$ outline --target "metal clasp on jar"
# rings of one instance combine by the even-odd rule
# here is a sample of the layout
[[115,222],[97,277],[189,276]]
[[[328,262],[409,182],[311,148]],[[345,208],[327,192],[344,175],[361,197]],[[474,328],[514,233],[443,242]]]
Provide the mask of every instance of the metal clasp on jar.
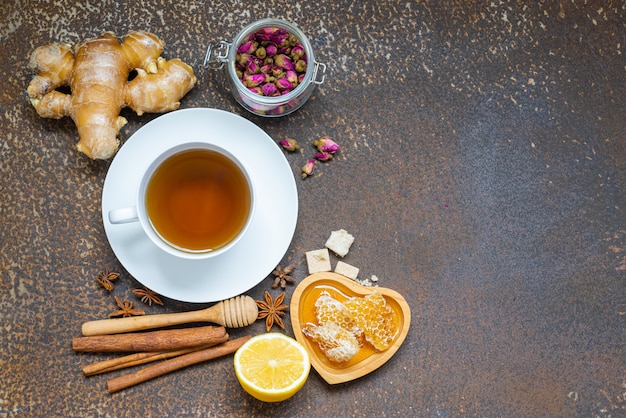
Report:
[[232,44],[225,41],[218,42],[210,42],[208,46],[203,65],[212,69],[221,69],[228,60],[228,56],[231,45]]
[[[326,70],[327,69],[326,64],[323,63],[315,62],[311,82],[319,85],[324,83]],[[320,68],[321,70],[321,79],[318,80],[318,75]]]

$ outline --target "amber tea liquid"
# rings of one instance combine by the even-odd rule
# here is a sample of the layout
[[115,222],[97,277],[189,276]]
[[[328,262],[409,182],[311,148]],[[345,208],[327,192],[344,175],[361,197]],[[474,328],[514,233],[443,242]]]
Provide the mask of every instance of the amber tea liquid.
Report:
[[245,225],[251,208],[251,194],[246,176],[236,163],[224,155],[215,151],[203,149],[195,149],[181,152],[170,157],[163,161],[153,174],[146,188],[146,210],[153,227],[162,238],[173,246],[183,250],[199,252],[216,250],[226,245],[236,237]]

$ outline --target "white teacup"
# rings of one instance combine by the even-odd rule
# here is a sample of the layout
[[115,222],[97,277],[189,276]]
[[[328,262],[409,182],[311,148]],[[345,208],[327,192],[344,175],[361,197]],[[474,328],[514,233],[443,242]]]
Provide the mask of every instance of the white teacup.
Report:
[[138,189],[135,206],[110,210],[108,214],[109,221],[113,224],[121,224],[138,221],[152,242],[163,250],[175,256],[188,259],[202,259],[216,256],[229,250],[240,240],[250,226],[255,207],[255,188],[250,173],[237,157],[219,146],[202,142],[189,142],[171,148],[159,155],[144,172]]

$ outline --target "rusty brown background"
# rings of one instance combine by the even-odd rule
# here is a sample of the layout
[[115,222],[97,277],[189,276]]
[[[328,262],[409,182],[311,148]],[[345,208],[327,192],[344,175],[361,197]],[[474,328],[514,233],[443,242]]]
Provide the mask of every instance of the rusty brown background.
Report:
[[[617,417],[626,414],[625,320],[626,308],[626,4],[622,1],[263,1],[69,1],[12,1],[0,4],[0,416],[226,416]],[[306,145],[324,134],[333,137],[343,148],[333,161],[318,167],[314,177],[297,181],[300,209],[296,233],[282,263],[295,262],[298,281],[306,277],[305,251],[321,248],[332,230],[344,228],[357,238],[345,261],[360,268],[360,278],[378,275],[380,285],[402,293],[412,308],[412,326],[404,345],[384,367],[354,382],[329,386],[313,370],[306,385],[294,398],[279,404],[264,404],[246,395],[237,384],[230,357],[188,368],[112,395],[106,393],[107,374],[85,379],[79,368],[106,355],[76,355],[70,348],[84,321],[106,317],[114,308],[113,300],[93,279],[106,268],[122,272],[114,293],[126,298],[137,284],[120,266],[107,242],[100,213],[102,187],[110,162],[92,162],[74,149],[77,136],[73,121],[39,119],[24,93],[33,73],[26,67],[33,48],[52,42],[76,43],[110,29],[120,36],[134,29],[150,30],[165,40],[165,58],[179,57],[194,67],[199,83],[182,101],[182,108],[209,107],[235,112],[257,124],[277,141],[290,136]],[[318,60],[328,65],[327,78],[303,108],[288,117],[270,120],[251,115],[237,105],[228,90],[223,73],[201,66],[209,41],[232,40],[244,25],[264,17],[282,18],[298,25],[310,39]],[[138,116],[124,109],[129,122],[119,134],[122,142],[157,115]],[[147,308],[149,313],[182,311],[205,307],[166,300],[166,308]],[[296,178],[312,147],[286,156]],[[247,293],[258,300],[273,281],[270,276]],[[248,329],[232,331],[232,336],[265,331],[260,321]]]

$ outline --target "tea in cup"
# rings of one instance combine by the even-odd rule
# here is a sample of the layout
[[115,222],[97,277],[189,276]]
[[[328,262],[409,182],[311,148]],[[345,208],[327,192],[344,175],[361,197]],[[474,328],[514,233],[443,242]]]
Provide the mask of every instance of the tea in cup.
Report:
[[176,146],[164,152],[151,163],[142,177],[138,191],[135,206],[111,210],[108,215],[112,225],[138,221],[151,240],[159,247],[169,253],[182,258],[207,258],[223,253],[234,246],[245,233],[251,222],[255,204],[253,183],[250,174],[238,158],[223,148],[205,142],[191,142]]

